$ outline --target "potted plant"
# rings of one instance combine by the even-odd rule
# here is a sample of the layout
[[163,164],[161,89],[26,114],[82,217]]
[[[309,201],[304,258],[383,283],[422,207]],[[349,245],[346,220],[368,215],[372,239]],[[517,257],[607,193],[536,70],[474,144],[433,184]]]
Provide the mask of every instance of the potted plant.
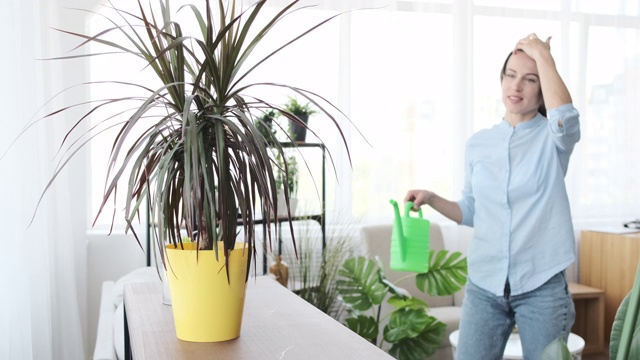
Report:
[[[278,153],[276,156],[276,161],[275,176],[278,204],[278,216],[287,216],[287,211],[290,210],[291,214],[295,214],[297,203],[298,177],[298,165],[296,157],[294,154],[290,155],[283,153]],[[286,206],[287,201],[289,205]]]
[[276,130],[273,126],[274,120],[277,115],[275,110],[271,109],[265,111],[263,115],[258,118],[255,123],[256,128],[259,132],[265,139],[267,143],[271,146],[277,141],[276,136]]
[[[345,305],[340,299],[337,289],[337,282],[338,274],[344,261],[358,252],[358,244],[354,237],[358,230],[357,222],[340,222],[328,232],[326,242],[323,247],[321,230],[317,230],[312,221],[306,226],[302,227],[296,237],[297,255],[290,246],[283,246],[282,255],[285,261],[289,264],[289,288],[300,297],[320,310],[338,321],[342,320]],[[345,219],[346,217],[337,216],[336,219]]]
[[289,135],[292,142],[304,142],[306,139],[306,134],[308,126],[309,117],[317,112],[315,111],[309,102],[303,105],[294,97],[289,97],[289,101],[284,106],[284,111],[280,112],[289,120]]
[[[412,296],[404,289],[388,280],[384,274],[384,267],[379,259],[369,259],[363,256],[357,256],[346,260],[339,271],[336,286],[341,298],[348,307],[349,316],[345,320],[346,326],[375,345],[385,350],[396,359],[422,359],[433,355],[440,345],[444,337],[446,325],[428,314],[428,304],[421,300]],[[416,285],[421,291],[440,296],[451,295],[460,290],[467,280],[467,260],[458,252],[449,253],[446,249],[430,254],[430,265],[427,272],[419,274],[411,274],[404,279],[415,277]],[[384,300],[394,308],[386,316],[381,317]],[[382,338],[378,338],[384,320],[388,321],[383,329]]]
[[[124,206],[127,230],[133,231],[132,224],[149,205],[153,226],[152,237],[165,252],[163,258],[170,286],[177,338],[191,341],[222,341],[239,336],[246,284],[256,241],[254,223],[259,208],[267,225],[271,224],[277,211],[277,193],[273,149],[280,156],[285,155],[278,142],[270,143],[253,122],[255,113],[281,112],[281,107],[251,95],[251,89],[262,86],[284,89],[328,105],[326,109],[337,109],[323,98],[305,90],[278,83],[251,83],[247,77],[266,60],[334,17],[330,17],[311,27],[249,66],[247,60],[255,49],[281,19],[294,13],[297,0],[291,2],[259,28],[256,21],[266,3],[262,0],[242,10],[236,1],[205,1],[195,5],[185,5],[180,9],[193,15],[189,20],[199,26],[199,35],[184,35],[182,23],[171,20],[170,0],[158,0],[156,9],[138,0],[138,13],[115,9],[117,16],[109,20],[114,26],[94,35],[63,31],[84,40],[78,47],[91,43],[98,43],[141,60],[153,71],[159,84],[113,82],[114,94],[101,102],[95,102],[78,121],[84,121],[98,110],[113,109],[111,113],[100,116],[100,124],[120,129],[111,148],[107,180],[100,212],[125,181],[127,196]],[[51,182],[86,141],[69,141],[67,155]],[[139,89],[146,94],[140,97],[122,97],[118,86]],[[82,104],[64,107],[46,117],[65,112]],[[321,108],[340,131],[340,126],[330,112]],[[125,37],[121,41],[110,38],[112,32]],[[207,289],[187,290],[189,286],[203,286]],[[61,59],[93,55],[69,55]],[[73,137],[75,129],[70,129],[66,137]],[[131,62],[137,70],[141,63]],[[230,290],[238,293],[228,297]]]

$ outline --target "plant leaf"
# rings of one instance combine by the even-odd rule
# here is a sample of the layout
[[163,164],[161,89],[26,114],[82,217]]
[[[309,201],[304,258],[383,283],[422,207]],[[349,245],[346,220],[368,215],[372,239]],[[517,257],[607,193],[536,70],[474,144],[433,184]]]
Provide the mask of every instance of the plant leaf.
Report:
[[369,316],[361,315],[356,316],[358,317],[352,317],[345,320],[347,327],[362,337],[371,342],[375,344],[378,333],[378,325],[376,321],[373,317]]
[[[417,310],[409,310],[398,317],[395,321],[391,320],[387,328],[385,326],[385,339],[395,339],[388,353],[398,360],[422,360],[429,357],[434,354],[439,347],[445,334],[446,325],[435,318],[427,315],[422,311],[422,315],[418,315],[421,311]],[[413,323],[423,322],[423,328],[416,336],[410,337],[404,337],[403,334],[407,335],[413,331],[404,332],[398,328],[391,330],[392,324],[400,324],[404,322]],[[406,330],[409,326],[401,325]],[[419,320],[413,320],[414,317],[419,317]],[[393,335],[389,334],[394,331]]]
[[620,305],[617,310],[612,327],[610,338],[609,350],[610,354],[610,359],[616,359],[623,327],[629,303],[630,292],[625,297]]
[[435,319],[428,315],[424,310],[409,309],[403,308],[405,309],[399,309],[391,313],[391,316],[389,322],[384,331],[384,340],[391,343],[395,343],[404,338],[412,338],[418,336],[427,325]]
[[541,354],[538,360],[572,360],[572,356],[565,342],[560,338],[558,338],[547,345]]
[[430,255],[430,265],[429,270],[425,273],[418,274],[416,277],[416,285],[419,290],[425,292],[425,284],[429,285],[426,290],[429,295],[440,296],[452,295],[458,291],[466,284],[467,276],[467,262],[466,258],[460,259],[462,255],[460,252],[454,252],[449,255],[449,251],[445,250],[441,250],[435,253],[433,251]]
[[380,305],[387,292],[386,286],[381,283],[378,273],[379,268],[374,261],[363,256],[348,258],[343,264],[338,274],[338,278],[336,281],[337,292],[342,296],[344,302],[359,311],[365,311],[369,309],[374,305]]
[[418,298],[412,297],[408,297],[395,295],[388,299],[388,303],[399,309],[401,308],[420,309],[428,309],[429,305],[424,301]]

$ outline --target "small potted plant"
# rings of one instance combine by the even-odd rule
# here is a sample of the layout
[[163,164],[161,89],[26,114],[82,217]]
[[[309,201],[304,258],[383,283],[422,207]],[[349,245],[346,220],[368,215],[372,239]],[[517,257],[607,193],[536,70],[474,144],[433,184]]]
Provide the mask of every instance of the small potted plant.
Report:
[[[298,163],[295,155],[286,155],[279,153],[276,156],[277,167],[275,168],[276,174],[275,179],[278,198],[278,211],[277,216],[282,217],[288,215],[287,211],[291,210],[291,215],[295,214],[297,206],[298,174]],[[287,207],[287,197],[289,202]]]
[[259,133],[264,137],[266,142],[271,146],[273,146],[277,140],[276,139],[276,129],[274,129],[274,121],[277,116],[276,110],[269,109],[264,112],[262,116],[258,117],[255,122],[255,126]]
[[295,97],[289,97],[289,101],[284,106],[284,111],[280,112],[289,120],[289,135],[292,142],[305,142],[308,125],[309,117],[317,112],[312,107],[310,101],[303,105]]

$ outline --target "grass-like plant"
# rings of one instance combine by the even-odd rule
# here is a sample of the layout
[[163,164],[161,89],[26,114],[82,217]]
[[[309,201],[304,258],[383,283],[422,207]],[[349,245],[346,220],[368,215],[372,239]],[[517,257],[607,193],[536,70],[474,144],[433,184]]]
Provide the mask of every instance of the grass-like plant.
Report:
[[[112,111],[98,119],[102,127],[119,129],[110,152],[106,185],[99,214],[123,184],[127,193],[124,206],[127,231],[133,231],[132,224],[146,208],[148,198],[155,228],[154,237],[162,249],[167,244],[180,245],[184,235],[196,240],[200,249],[219,249],[214,244],[223,242],[225,257],[238,241],[244,241],[250,253],[255,253],[254,221],[259,210],[268,225],[272,222],[277,211],[277,192],[273,168],[275,163],[274,152],[283,156],[283,150],[277,142],[269,143],[256,126],[256,114],[280,113],[286,110],[281,106],[253,96],[252,90],[262,87],[288,91],[309,101],[343,134],[336,117],[343,114],[322,96],[309,91],[277,82],[250,83],[249,76],[267,60],[338,15],[330,17],[293,36],[262,58],[253,59],[254,51],[282,19],[295,13],[297,1],[292,1],[260,26],[257,21],[267,1],[260,0],[245,9],[235,1],[209,0],[183,6],[178,10],[190,13],[189,21],[198,25],[199,35],[184,35],[182,23],[172,20],[171,1],[163,0],[147,5],[138,0],[138,11],[129,12],[113,7],[115,16],[106,18],[110,27],[94,35],[59,30],[82,40],[78,48],[94,43],[144,61],[161,83],[156,88],[149,84],[112,81],[113,91],[110,97],[90,104],[91,108],[78,120],[78,124],[106,109]],[[90,139],[72,141],[75,125],[65,139],[66,155],[47,188],[68,162],[93,136],[87,132],[79,135]],[[134,88],[147,94],[140,97],[122,97],[123,88]],[[87,104],[75,104],[60,109],[46,116],[47,118]],[[91,56],[81,54],[62,57],[56,59]]]
[[[357,243],[352,235],[357,233],[357,221],[345,223],[339,221],[330,228],[325,238],[326,242],[323,248],[321,230],[313,220],[308,219],[298,233],[296,242],[298,246],[298,260],[288,246],[283,248],[283,256],[289,265],[289,286],[297,295],[328,315],[339,321],[342,319],[345,304],[340,300],[337,285],[338,274],[344,261],[357,253]],[[336,218],[345,219],[340,216]]]

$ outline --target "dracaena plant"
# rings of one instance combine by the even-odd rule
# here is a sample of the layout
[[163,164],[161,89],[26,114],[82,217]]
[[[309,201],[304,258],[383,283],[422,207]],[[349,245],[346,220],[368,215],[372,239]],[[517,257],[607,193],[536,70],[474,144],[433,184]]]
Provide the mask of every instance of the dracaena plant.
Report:
[[[99,119],[104,126],[119,128],[110,153],[107,180],[100,212],[122,184],[126,184],[125,218],[128,230],[133,231],[132,224],[147,205],[147,198],[156,225],[154,235],[159,244],[180,244],[185,235],[197,242],[200,249],[217,249],[216,243],[224,242],[224,254],[233,249],[238,238],[245,243],[251,253],[255,246],[254,221],[259,210],[269,225],[277,212],[277,192],[274,175],[275,156],[284,152],[277,142],[265,137],[255,126],[257,114],[282,113],[287,109],[251,95],[251,90],[260,87],[270,87],[278,91],[284,89],[307,99],[343,134],[336,116],[343,114],[322,96],[299,88],[276,82],[250,83],[247,76],[274,55],[333,18],[328,18],[304,30],[261,58],[253,59],[253,51],[281,19],[295,13],[297,1],[293,1],[259,26],[257,20],[267,1],[261,0],[243,10],[235,1],[205,1],[195,5],[185,5],[178,10],[190,13],[190,21],[198,25],[199,35],[184,35],[182,24],[171,19],[170,0],[158,0],[155,8],[138,0],[137,12],[129,12],[113,7],[115,17],[107,17],[109,28],[94,35],[62,31],[83,40],[79,47],[95,43],[144,61],[162,84],[158,87],[143,83],[113,82],[115,95],[94,105],[78,122],[86,121],[91,114],[102,108],[114,108],[113,112]],[[141,97],[118,97],[118,86],[133,87],[147,94]],[[68,148],[66,163],[76,152],[79,143],[75,142]],[[137,102],[132,111],[123,113],[122,102],[129,108],[131,102]],[[91,54],[56,58],[61,59],[95,55]],[[54,112],[51,116],[74,107],[70,106]],[[125,40],[115,41],[110,35],[117,35]],[[51,181],[62,171],[63,165],[54,175]]]

